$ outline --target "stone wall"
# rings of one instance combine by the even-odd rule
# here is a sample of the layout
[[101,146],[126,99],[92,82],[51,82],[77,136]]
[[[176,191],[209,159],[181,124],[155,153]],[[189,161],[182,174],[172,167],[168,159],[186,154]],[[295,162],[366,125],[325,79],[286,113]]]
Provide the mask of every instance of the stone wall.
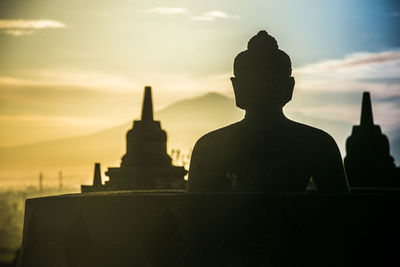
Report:
[[399,252],[400,222],[398,214],[398,205],[400,197],[399,193],[338,195],[287,195],[227,194],[187,194],[175,191],[167,192],[154,191],[146,192],[123,191],[115,192],[76,194],[30,199],[26,203],[23,244],[18,266],[361,266],[365,264],[379,266],[397,266],[400,262]]

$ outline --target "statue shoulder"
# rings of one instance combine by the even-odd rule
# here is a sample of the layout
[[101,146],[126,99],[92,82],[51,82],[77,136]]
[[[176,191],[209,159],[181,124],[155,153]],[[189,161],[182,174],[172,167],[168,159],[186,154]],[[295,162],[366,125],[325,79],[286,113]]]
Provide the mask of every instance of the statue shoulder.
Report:
[[195,145],[194,150],[197,150],[210,149],[214,151],[219,147],[226,145],[231,141],[232,141],[236,138],[238,133],[242,128],[241,122],[237,122],[237,123],[232,124],[219,129],[217,129],[208,133],[204,135],[197,141]]
[[188,192],[202,192],[225,191],[230,188],[227,183],[225,166],[227,155],[233,154],[229,152],[235,139],[236,133],[238,130],[238,124],[233,124],[210,132],[201,137],[196,143],[194,147],[190,163],[188,183]]
[[293,121],[290,120],[290,126],[292,131],[299,135],[300,138],[304,140],[308,140],[313,143],[316,144],[320,145],[327,144],[332,144],[332,143],[336,144],[332,136],[328,133],[321,129],[308,125]]

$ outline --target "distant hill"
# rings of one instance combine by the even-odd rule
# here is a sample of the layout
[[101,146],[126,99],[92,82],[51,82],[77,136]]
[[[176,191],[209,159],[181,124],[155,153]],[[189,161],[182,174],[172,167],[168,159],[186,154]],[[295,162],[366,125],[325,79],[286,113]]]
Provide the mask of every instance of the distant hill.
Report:
[[[73,177],[91,177],[93,162],[101,162],[104,168],[111,165],[116,166],[120,164],[120,159],[125,152],[125,134],[132,126],[132,121],[121,125],[100,131],[90,135],[63,139],[23,146],[0,148],[0,165],[2,170],[0,178],[18,177],[36,177],[40,171],[51,173],[54,177],[60,169]],[[161,127],[168,132],[168,150],[179,149],[184,153],[188,153],[198,138],[210,131],[239,120],[243,117],[243,112],[235,106],[234,100],[225,96],[215,93],[210,93],[203,96],[176,102],[159,111],[155,111],[155,119],[161,121]]]
[[[125,151],[125,134],[132,126],[132,121],[119,126],[103,130],[90,135],[64,139],[23,146],[3,148],[0,149],[0,166],[2,170],[0,174],[0,179],[19,178],[24,177],[28,180],[37,177],[39,171],[43,171],[45,175],[53,177],[52,181],[57,184],[57,171],[62,170],[66,178],[72,179],[77,183],[87,182],[91,181],[93,162],[101,162],[103,171],[109,166],[118,166],[121,158]],[[183,154],[188,154],[198,138],[210,131],[232,123],[241,119],[244,113],[235,106],[234,99],[215,93],[210,93],[200,97],[178,101],[155,113],[155,119],[161,121],[161,127],[168,132],[168,152],[172,149],[180,149]],[[344,157],[344,142],[351,132],[351,124],[344,122],[319,119],[305,116],[299,113],[287,112],[287,116],[292,119],[301,122],[323,129],[334,137],[342,151]],[[391,141],[392,154],[399,158],[400,130],[397,139]]]

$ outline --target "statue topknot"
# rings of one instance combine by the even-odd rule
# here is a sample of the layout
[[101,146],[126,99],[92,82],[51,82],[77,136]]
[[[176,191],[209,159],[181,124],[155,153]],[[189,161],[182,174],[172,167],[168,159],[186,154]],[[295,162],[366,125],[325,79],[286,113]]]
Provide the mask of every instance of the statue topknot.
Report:
[[248,51],[258,53],[268,53],[266,54],[277,52],[278,48],[278,44],[275,38],[267,33],[267,32],[263,30],[258,32],[257,35],[253,36],[249,41],[247,47]]
[[267,31],[262,30],[250,39],[247,46],[247,50],[243,51],[236,56],[234,63],[234,74],[236,75],[240,73],[273,73],[277,77],[289,77],[292,71],[290,58],[285,52],[280,49],[276,40],[273,36],[269,35]]

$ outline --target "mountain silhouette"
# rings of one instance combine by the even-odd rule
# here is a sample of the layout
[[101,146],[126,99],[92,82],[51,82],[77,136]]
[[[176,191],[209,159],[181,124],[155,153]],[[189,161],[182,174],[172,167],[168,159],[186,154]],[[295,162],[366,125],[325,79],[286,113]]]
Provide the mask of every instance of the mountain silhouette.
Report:
[[[91,175],[93,162],[101,162],[103,167],[119,165],[121,157],[125,152],[125,134],[131,127],[132,121],[120,125],[99,131],[95,133],[88,135],[44,142],[28,145],[0,148],[0,165],[3,171],[0,178],[5,178],[25,176],[32,176],[36,178],[38,171],[43,170],[45,174],[61,170],[76,177],[88,177],[89,182]],[[155,113],[155,119],[160,120],[162,127],[168,134],[168,151],[179,149],[184,153],[188,153],[198,138],[209,131],[241,119],[243,115],[242,111],[236,108],[233,99],[216,93],[209,93],[202,96],[176,102]]]
[[[103,168],[120,165],[121,155],[125,154],[125,135],[132,125],[132,121],[120,125],[105,129],[89,135],[50,141],[29,145],[0,148],[0,166],[2,170],[0,179],[5,179],[25,177],[36,181],[38,173],[43,170],[45,181],[52,177],[57,181],[57,173],[61,169],[66,177],[71,177],[78,184],[92,182],[93,162],[101,162]],[[243,112],[236,107],[234,99],[217,93],[209,93],[202,96],[178,101],[160,110],[155,112],[155,119],[161,121],[162,128],[166,130],[168,137],[167,147],[169,152],[173,149],[180,149],[182,154],[188,154],[198,138],[210,131],[227,125],[243,118]],[[338,143],[344,158],[344,142],[351,131],[351,124],[346,122],[321,119],[306,116],[300,113],[290,112],[285,112],[289,118],[320,128],[330,133]],[[399,138],[390,139],[392,155],[399,159],[400,153]],[[400,137],[400,129],[389,134],[389,137],[394,136]]]

